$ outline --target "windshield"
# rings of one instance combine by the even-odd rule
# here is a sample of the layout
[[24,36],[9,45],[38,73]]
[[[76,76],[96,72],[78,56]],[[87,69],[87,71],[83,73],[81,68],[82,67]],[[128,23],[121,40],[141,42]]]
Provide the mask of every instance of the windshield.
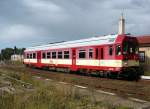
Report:
[[136,43],[134,42],[124,41],[123,46],[123,54],[138,54],[138,47]]

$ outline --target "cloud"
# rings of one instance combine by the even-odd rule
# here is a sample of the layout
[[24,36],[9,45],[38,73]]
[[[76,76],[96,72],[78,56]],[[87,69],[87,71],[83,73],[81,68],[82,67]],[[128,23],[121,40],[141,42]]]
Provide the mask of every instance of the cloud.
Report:
[[149,15],[150,9],[150,1],[148,0],[89,0],[12,0],[0,0],[0,38],[1,42],[0,44],[0,48],[9,47],[13,45],[22,46],[26,47],[38,44],[66,40],[73,40],[78,39],[85,38],[97,35],[105,35],[115,33],[117,33],[118,29],[118,21],[121,13],[123,10],[126,20],[126,32],[131,33],[136,35],[145,34],[150,34],[149,28],[150,28],[150,14]]
[[[7,46],[12,46],[17,45],[23,47],[28,45],[29,46],[37,45],[37,41],[38,39],[38,44],[42,44],[43,42],[47,43],[48,41],[54,39],[51,37],[47,36],[46,32],[44,30],[34,27],[33,27],[29,25],[19,24],[16,24],[12,25],[8,25],[6,26],[2,29],[0,34],[1,44],[4,44],[2,45],[9,47]],[[0,48],[2,48],[1,46]],[[50,36],[50,33],[49,34]]]
[[23,0],[22,4],[26,7],[29,12],[29,14],[30,12],[33,18],[34,16],[34,20],[40,21],[48,23],[49,22],[61,22],[67,19],[67,14],[66,14],[64,9],[60,6],[50,1],[38,0]]
[[3,41],[4,40],[12,40],[17,41],[23,38],[28,38],[35,37],[36,34],[37,36],[37,31],[33,28],[29,26],[20,24],[13,24],[15,25],[11,25],[4,28],[0,34]]
[[62,10],[60,7],[53,3],[49,1],[35,0],[24,0],[25,5],[33,9],[34,11],[34,8],[37,12],[37,10],[45,12],[45,11],[58,12]]

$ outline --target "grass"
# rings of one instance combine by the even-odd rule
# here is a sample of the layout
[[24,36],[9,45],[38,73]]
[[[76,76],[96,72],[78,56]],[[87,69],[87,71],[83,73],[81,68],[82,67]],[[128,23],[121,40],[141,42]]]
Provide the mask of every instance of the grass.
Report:
[[88,96],[80,96],[79,97],[79,93],[76,93],[77,96],[78,94],[78,97],[75,96],[71,93],[66,93],[57,89],[52,85],[45,86],[41,86],[43,84],[40,84],[40,86],[34,93],[28,93],[14,94],[14,95],[6,93],[1,96],[0,99],[0,103],[1,109],[128,109],[130,108],[119,106],[113,106],[113,105],[101,102],[97,102],[96,104],[93,104]]
[[[17,93],[11,94],[6,92],[0,93],[0,109],[133,109],[119,105],[113,105],[103,101],[98,102],[94,100],[95,101],[92,100],[90,96],[85,95],[81,95],[78,90],[74,90],[72,86],[68,87],[67,89],[65,88],[59,88],[54,85],[54,84],[50,82],[40,81],[32,77],[30,73],[26,72],[24,69],[20,69],[20,72],[17,71],[19,70],[12,70],[8,69],[0,68],[0,74],[4,73],[9,76],[21,81],[32,84],[33,86],[31,90],[21,85],[23,84],[18,82],[14,80],[9,80],[8,78],[4,79],[7,81],[11,81],[13,85],[12,86],[16,88],[19,88],[20,88],[18,92],[17,91],[19,89],[16,89],[16,92]],[[74,79],[73,81],[78,81],[78,79]],[[1,74],[0,76],[1,78]]]
[[10,60],[4,62],[8,65],[12,65],[21,66],[23,65],[23,61],[8,61]]
[[145,71],[144,74],[146,76],[150,76],[150,71]]

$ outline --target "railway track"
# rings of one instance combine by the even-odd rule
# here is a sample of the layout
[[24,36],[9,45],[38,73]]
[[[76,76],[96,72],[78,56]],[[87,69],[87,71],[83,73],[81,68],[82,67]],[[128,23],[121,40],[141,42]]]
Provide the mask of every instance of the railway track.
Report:
[[140,99],[144,99],[145,100],[150,101],[150,81],[148,80],[139,80],[138,82],[134,81],[118,80],[106,78],[102,78],[87,76],[65,73],[60,72],[48,71],[43,70],[35,69],[28,68],[28,70],[32,75],[41,76],[41,77],[53,79],[59,81],[73,84],[77,84],[85,87],[92,88],[99,90],[99,89],[102,90],[110,92],[115,93],[120,96],[125,97],[135,97]]

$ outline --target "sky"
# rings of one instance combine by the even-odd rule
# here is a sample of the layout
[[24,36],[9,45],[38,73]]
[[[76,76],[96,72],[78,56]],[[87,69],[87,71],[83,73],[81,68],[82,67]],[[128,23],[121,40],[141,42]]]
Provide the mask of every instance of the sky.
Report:
[[126,20],[126,33],[130,33],[134,35],[143,35],[150,34],[150,0],[0,0],[0,49],[8,47],[12,47],[16,46],[21,48],[22,47],[28,47],[53,42],[73,40],[91,37],[100,35],[101,36],[111,34],[117,34],[118,30],[118,22],[122,12],[123,12]]

